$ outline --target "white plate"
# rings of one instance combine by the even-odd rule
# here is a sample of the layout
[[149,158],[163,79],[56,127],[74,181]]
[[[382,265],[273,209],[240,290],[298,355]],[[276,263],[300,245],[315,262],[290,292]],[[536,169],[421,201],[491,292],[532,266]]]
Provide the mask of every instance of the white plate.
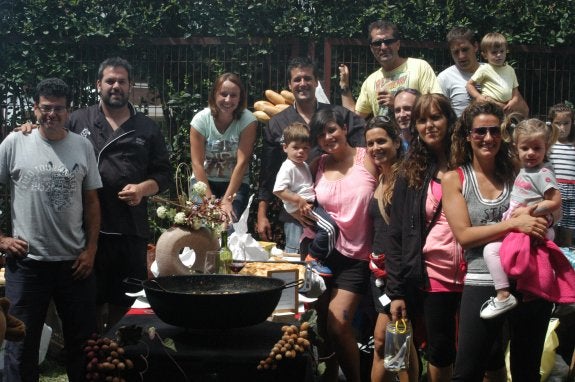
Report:
[[131,307],[137,309],[142,309],[149,308],[151,307],[147,299],[145,292],[142,288],[139,292],[133,293],[126,292],[125,294],[130,297],[136,297],[136,299]]

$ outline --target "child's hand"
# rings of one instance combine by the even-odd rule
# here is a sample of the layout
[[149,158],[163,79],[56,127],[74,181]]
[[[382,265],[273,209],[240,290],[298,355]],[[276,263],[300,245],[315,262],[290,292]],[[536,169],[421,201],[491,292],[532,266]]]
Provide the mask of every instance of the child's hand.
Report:
[[511,217],[516,217],[525,214],[530,214],[530,212],[531,208],[527,207],[517,207],[513,212]]
[[300,214],[304,216],[308,216],[312,209],[312,204],[307,202],[305,199],[301,198],[299,202],[298,203],[298,209]]
[[505,102],[503,109],[505,113],[511,112],[511,111],[515,110],[515,107],[518,103],[518,101],[513,98],[506,103]]

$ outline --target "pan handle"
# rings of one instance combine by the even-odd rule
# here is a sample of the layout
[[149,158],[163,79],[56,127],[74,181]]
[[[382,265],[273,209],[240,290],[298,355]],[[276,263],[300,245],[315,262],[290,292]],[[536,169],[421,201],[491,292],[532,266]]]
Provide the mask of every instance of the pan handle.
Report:
[[285,284],[284,285],[281,289],[285,289],[297,286],[300,287],[304,285],[305,280],[301,279],[297,279],[299,280],[292,281]]
[[136,278],[130,277],[125,277],[122,282],[125,284],[131,285],[133,286],[137,286],[141,288],[143,288],[143,286],[144,280],[141,280]]

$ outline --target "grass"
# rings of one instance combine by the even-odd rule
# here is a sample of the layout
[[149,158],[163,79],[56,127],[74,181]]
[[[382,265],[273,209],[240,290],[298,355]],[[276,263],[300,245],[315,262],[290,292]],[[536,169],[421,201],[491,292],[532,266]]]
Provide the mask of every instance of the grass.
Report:
[[39,382],[67,382],[68,380],[65,368],[65,363],[63,353],[63,339],[56,333],[53,334],[45,359],[39,366],[40,371]]
[[52,357],[47,356],[44,362],[40,366],[40,373],[39,382],[67,382],[68,380],[66,373],[65,368],[62,362]]

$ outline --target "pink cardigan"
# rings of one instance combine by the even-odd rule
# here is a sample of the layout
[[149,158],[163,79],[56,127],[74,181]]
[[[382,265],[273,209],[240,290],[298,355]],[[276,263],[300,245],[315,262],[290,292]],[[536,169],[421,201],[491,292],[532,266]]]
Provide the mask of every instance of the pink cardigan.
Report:
[[532,243],[531,237],[525,234],[512,232],[508,234],[504,239],[499,252],[503,268],[508,275],[517,280],[517,290],[527,292],[553,302],[560,303],[575,303],[575,271],[561,250],[554,242],[547,240]]

